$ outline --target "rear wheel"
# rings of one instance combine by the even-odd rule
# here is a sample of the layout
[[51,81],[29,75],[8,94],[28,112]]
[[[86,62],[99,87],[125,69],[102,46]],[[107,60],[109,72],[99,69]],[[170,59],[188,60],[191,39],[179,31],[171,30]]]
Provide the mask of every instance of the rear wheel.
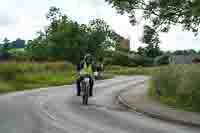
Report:
[[83,104],[86,105],[88,104],[88,96],[86,95],[84,96],[83,97]]

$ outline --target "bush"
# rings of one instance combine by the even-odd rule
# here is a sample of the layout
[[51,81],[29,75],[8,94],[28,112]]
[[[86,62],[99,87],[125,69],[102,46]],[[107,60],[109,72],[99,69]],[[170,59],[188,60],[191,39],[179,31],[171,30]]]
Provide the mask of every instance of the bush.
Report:
[[169,55],[164,55],[156,57],[154,61],[154,65],[158,66],[163,65],[168,65],[169,63]]
[[9,53],[11,57],[10,58],[14,60],[21,61],[25,61],[29,59],[29,57],[26,51],[23,50],[25,49],[11,49],[9,52]]
[[112,65],[118,65],[131,67],[142,66],[153,66],[153,58],[145,57],[146,56],[134,55],[133,54],[131,55],[119,53],[115,53],[113,57],[112,58]]
[[151,74],[155,72],[160,68],[154,67],[144,67],[138,66],[140,67],[129,67],[115,66],[117,65],[113,66],[109,65],[111,66],[107,66],[105,71],[107,72],[105,73],[108,73],[116,75],[153,75]]
[[153,66],[153,58],[145,57],[146,56],[135,55],[137,56],[132,57],[132,61],[135,62],[136,65],[139,66]]
[[128,55],[123,54],[119,53],[115,53],[112,59],[112,64],[115,65],[127,66],[131,66],[131,61],[128,56]]

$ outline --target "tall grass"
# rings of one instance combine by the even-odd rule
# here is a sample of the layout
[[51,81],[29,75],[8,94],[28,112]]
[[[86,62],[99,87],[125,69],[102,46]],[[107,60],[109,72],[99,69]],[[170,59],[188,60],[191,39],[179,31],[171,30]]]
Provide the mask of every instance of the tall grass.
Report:
[[[151,84],[150,91],[149,91],[151,96],[157,96],[154,98],[158,98],[161,102],[169,105],[175,107],[182,109],[193,111],[200,112],[200,105],[199,107],[200,101],[200,65],[192,64],[194,65],[171,65],[167,67],[163,67],[158,70],[160,71],[158,71],[152,75],[152,79]],[[160,92],[160,96],[158,96],[158,91]]]
[[18,91],[43,87],[59,85],[70,84],[74,82],[75,78],[75,73],[73,65],[69,63],[61,62],[47,63],[49,62],[39,62],[41,63],[35,62],[1,62],[0,67],[0,93],[2,93],[14,91]]

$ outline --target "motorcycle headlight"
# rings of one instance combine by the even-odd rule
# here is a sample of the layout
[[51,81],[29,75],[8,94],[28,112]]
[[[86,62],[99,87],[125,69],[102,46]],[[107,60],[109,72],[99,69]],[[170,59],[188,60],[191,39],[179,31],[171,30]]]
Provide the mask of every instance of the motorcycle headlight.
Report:
[[85,83],[86,82],[89,82],[90,80],[90,78],[84,78]]

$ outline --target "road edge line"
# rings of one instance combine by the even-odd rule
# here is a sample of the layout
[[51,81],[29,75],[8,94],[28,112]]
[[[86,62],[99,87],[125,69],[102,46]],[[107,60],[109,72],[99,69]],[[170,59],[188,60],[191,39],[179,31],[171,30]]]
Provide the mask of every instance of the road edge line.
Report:
[[[118,103],[124,107],[129,111],[134,112],[136,112],[143,115],[148,116],[152,118],[158,119],[161,120],[168,122],[172,122],[180,125],[189,126],[200,128],[200,124],[191,122],[184,121],[175,119],[161,115],[156,114],[154,113],[139,109],[136,106],[128,104],[126,100],[125,101],[121,95],[123,93],[129,90],[129,89],[133,89],[129,87],[125,89],[123,89],[117,93],[117,95],[115,97],[116,103]],[[132,85],[134,86],[138,86],[145,83],[147,80],[142,81],[144,82],[140,82],[138,83]]]

